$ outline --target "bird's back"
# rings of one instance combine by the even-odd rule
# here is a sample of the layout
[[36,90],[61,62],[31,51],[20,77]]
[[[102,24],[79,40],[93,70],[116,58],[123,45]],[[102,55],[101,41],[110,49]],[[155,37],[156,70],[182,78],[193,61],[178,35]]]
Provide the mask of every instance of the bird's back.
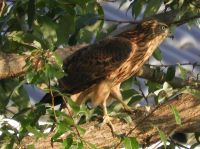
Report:
[[120,37],[110,37],[101,41],[89,46],[84,47],[76,52],[70,57],[65,60],[63,66],[64,64],[64,69],[67,75],[60,80],[61,88],[63,90],[66,92],[71,93],[75,93],[79,92],[88,88],[94,84],[96,84],[101,81],[108,78],[129,58],[131,53],[133,49],[132,47],[132,43],[128,40],[124,38]]

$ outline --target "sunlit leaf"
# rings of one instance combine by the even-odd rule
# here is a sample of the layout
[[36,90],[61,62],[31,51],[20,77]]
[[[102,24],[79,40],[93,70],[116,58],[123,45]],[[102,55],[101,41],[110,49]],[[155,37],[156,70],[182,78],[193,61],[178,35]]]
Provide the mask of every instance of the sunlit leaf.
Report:
[[139,145],[136,139],[135,138],[131,138],[125,137],[123,142],[124,142],[125,149],[139,149]]
[[182,66],[179,64],[178,67],[180,71],[181,75],[181,76],[183,79],[187,79],[187,75],[188,71]]
[[44,136],[43,132],[41,132],[37,129],[35,127],[27,126],[26,129],[30,132],[34,134],[37,138],[43,137]]
[[84,147],[83,142],[78,142],[77,145],[77,149],[84,149]]
[[134,0],[132,4],[131,3],[132,7],[132,13],[135,18],[137,18],[141,12],[142,9],[144,5],[144,1],[138,0]]
[[67,138],[63,141],[62,145],[63,145],[65,149],[70,149],[72,145],[73,141],[73,137],[71,135],[67,136]]
[[161,141],[164,143],[164,147],[166,148],[167,142],[167,137],[165,133],[157,128]]
[[176,123],[177,124],[181,125],[181,118],[179,113],[177,109],[175,108],[177,107],[171,106],[171,110],[175,117]]
[[162,59],[162,53],[160,49],[158,47],[153,54],[154,58],[158,60],[159,61],[163,60]]
[[72,109],[73,109],[74,112],[78,113],[80,111],[80,107],[81,106],[77,105],[77,103],[75,103],[71,98],[67,98],[67,101]]
[[162,3],[162,0],[148,0],[147,6],[145,12],[144,11],[144,16],[147,17],[152,15],[156,13],[160,7]]
[[35,148],[34,144],[30,144],[32,145],[27,145],[27,149],[35,149]]

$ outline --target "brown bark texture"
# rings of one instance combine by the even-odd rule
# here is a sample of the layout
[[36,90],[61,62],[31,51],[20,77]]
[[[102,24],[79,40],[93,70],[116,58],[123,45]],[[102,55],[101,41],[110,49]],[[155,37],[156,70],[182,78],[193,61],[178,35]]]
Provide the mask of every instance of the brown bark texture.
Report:
[[[151,110],[147,110],[141,107],[134,111],[131,115],[132,123],[127,123],[122,120],[115,118],[113,118],[112,122],[114,127],[117,134],[123,136],[136,137],[139,143],[144,146],[148,146],[160,140],[160,136],[159,135],[158,130],[162,131],[168,136],[175,132],[182,132],[186,133],[193,132],[200,132],[200,101],[193,96],[189,94],[182,94],[175,97],[171,100],[169,100],[160,105],[156,107],[151,108]],[[100,122],[96,121],[92,121],[85,124],[79,125],[86,130],[85,134],[81,136],[84,140],[96,145],[99,148],[112,147],[120,143],[120,139],[112,135],[110,127],[106,125],[100,128],[95,126]],[[26,145],[30,144],[34,144],[37,149],[52,148],[50,142],[52,134],[50,134],[45,138],[43,138],[36,141],[33,137],[27,137],[24,139],[22,144]],[[176,119],[175,121],[175,116],[172,111],[172,107],[174,107],[178,110],[181,120],[181,124],[177,124]],[[53,148],[59,148],[62,146],[58,143],[54,143]],[[117,147],[121,147],[123,145],[122,143]],[[67,136],[63,136],[64,139]]]

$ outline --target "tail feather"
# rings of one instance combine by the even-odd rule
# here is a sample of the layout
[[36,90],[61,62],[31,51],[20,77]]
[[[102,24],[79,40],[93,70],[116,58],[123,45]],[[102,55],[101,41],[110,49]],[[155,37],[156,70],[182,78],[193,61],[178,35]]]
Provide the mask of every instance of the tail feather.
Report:
[[[52,104],[52,95],[49,93],[47,93],[40,101],[39,103],[47,103]],[[61,96],[57,94],[53,94],[54,101],[54,105],[57,105],[65,103],[64,102],[62,96]]]

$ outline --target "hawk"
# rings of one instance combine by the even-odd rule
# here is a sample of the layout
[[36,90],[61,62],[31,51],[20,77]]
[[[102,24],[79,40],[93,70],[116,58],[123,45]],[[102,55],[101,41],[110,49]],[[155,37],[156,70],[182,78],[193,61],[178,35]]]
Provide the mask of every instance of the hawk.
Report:
[[[86,98],[90,98],[94,107],[102,104],[104,112],[104,121],[110,123],[109,118],[106,107],[106,101],[111,97],[119,101],[123,105],[125,109],[130,110],[130,109],[123,101],[122,96],[120,92],[120,84],[138,72],[145,62],[151,56],[154,51],[160,44],[169,34],[169,27],[165,24],[156,20],[149,20],[140,23],[136,25],[136,26],[113,37],[108,37],[100,41],[90,45],[84,47],[78,50],[69,57],[64,60],[63,64],[63,68],[67,75],[59,80],[59,86],[62,92],[71,94],[71,98],[79,104],[81,104]],[[48,98],[51,96],[48,95],[44,98]]]

